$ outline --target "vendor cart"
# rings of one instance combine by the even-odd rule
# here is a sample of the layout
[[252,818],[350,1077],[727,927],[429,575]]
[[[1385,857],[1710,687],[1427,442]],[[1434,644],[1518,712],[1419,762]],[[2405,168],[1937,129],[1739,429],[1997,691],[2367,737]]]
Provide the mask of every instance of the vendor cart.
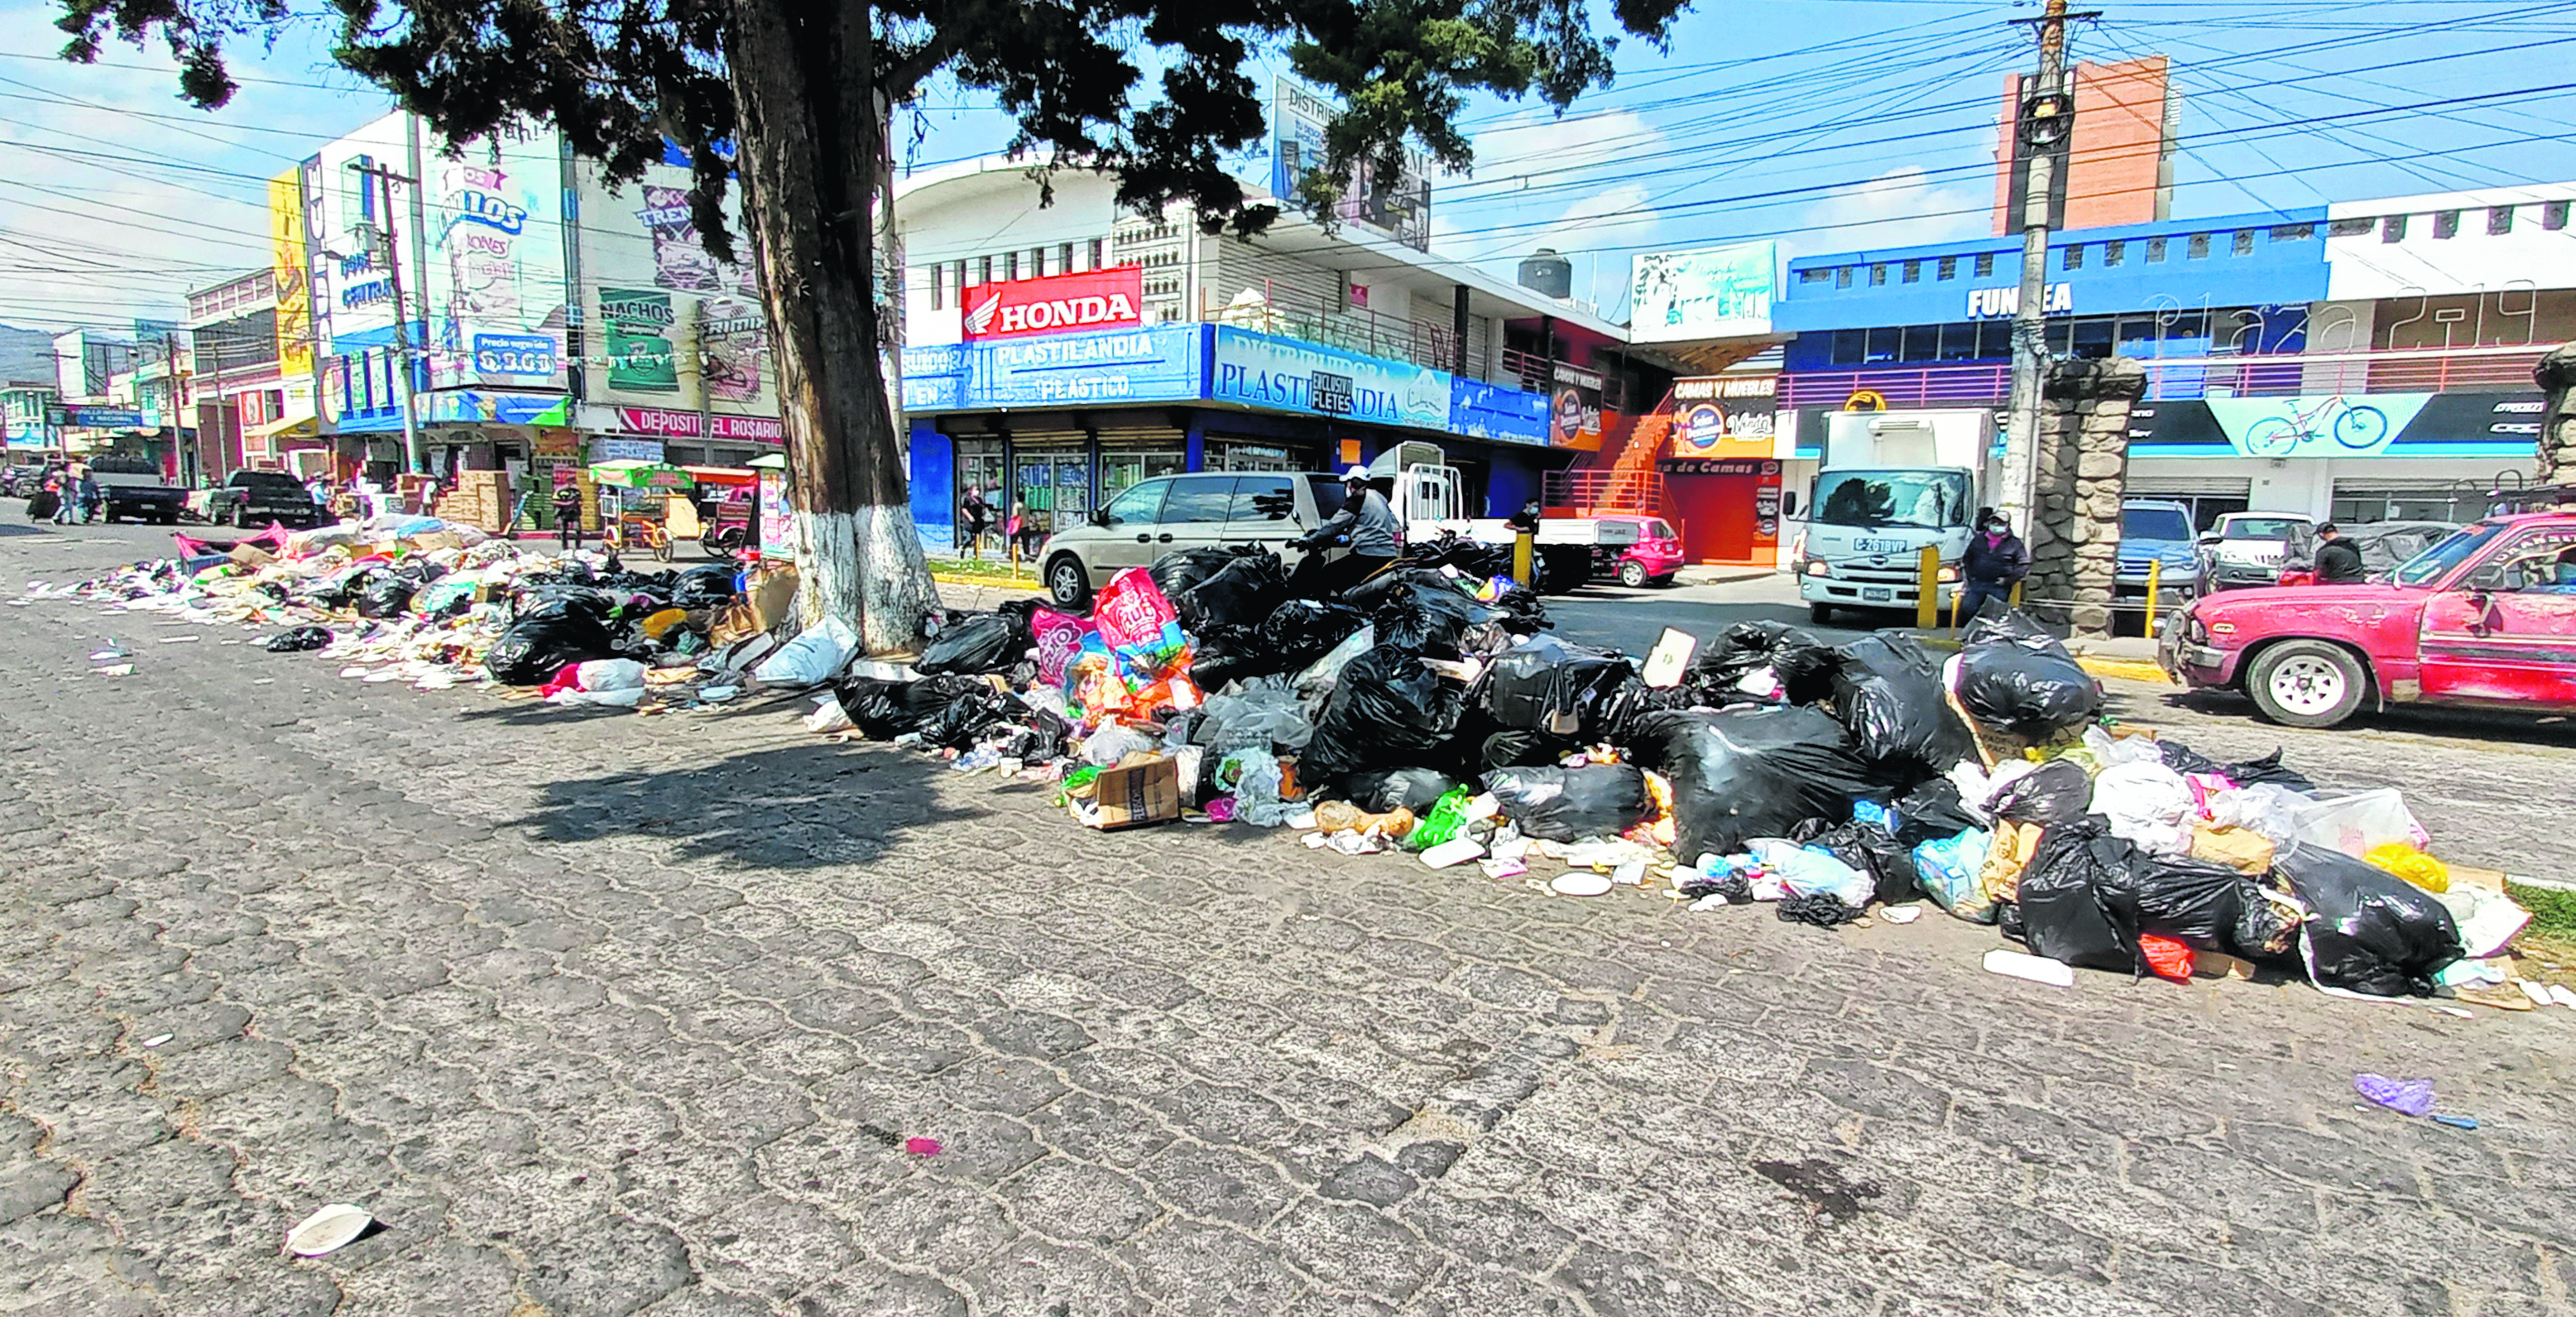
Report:
[[642,549],[665,563],[673,559],[673,508],[682,509],[691,526],[696,522],[688,496],[695,480],[685,468],[636,459],[593,463],[587,471],[601,493],[603,538],[611,550],[622,553]]

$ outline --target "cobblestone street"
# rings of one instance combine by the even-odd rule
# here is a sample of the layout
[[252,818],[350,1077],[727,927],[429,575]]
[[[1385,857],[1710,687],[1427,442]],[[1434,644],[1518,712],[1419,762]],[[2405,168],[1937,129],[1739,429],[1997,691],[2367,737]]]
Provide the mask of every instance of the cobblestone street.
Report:
[[[913,754],[808,736],[788,703],[717,717],[639,717],[339,680],[327,661],[257,651],[245,632],[47,602],[0,612],[0,800],[0,1313],[708,1317],[720,1314],[1863,1314],[2436,1314],[2483,1317],[2576,1313],[2576,1011],[2449,1018],[2422,1005],[2337,1002],[2301,984],[2131,982],[2085,973],[2071,992],[1984,974],[1995,933],[1942,917],[1826,932],[1750,910],[1691,915],[1658,896],[1566,900],[1397,857],[1341,858],[1250,827],[1079,831],[1034,786],[955,776]],[[2568,875],[2571,737],[2523,727],[2493,746],[2382,724],[2336,739],[2168,705],[2137,687],[2117,707],[2222,756],[2291,745],[2291,761],[2340,786],[2397,782],[2463,861]],[[25,527],[0,528],[0,596],[168,549],[166,533]],[[2472,1133],[2356,1106],[2353,1075],[2429,1076]],[[365,1205],[383,1229],[319,1260],[284,1255],[286,1229],[334,1201]],[[133,677],[93,677],[83,656],[111,635],[135,651]]]

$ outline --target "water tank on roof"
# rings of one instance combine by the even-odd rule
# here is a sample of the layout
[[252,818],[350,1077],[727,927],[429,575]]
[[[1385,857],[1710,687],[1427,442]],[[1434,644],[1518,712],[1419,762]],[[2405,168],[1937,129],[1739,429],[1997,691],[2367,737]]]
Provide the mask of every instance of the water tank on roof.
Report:
[[1550,297],[1564,299],[1570,297],[1571,281],[1571,262],[1553,249],[1541,248],[1519,262],[1516,279],[1520,285]]

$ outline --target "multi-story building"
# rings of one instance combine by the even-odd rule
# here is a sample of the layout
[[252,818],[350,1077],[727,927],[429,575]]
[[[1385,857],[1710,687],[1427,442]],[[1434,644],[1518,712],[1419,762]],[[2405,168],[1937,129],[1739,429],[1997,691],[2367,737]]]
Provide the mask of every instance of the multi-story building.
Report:
[[[315,413],[309,343],[298,341],[300,370],[290,375],[284,365],[286,342],[307,332],[282,323],[278,272],[272,268],[251,271],[189,292],[186,328],[194,359],[187,392],[197,435],[186,456],[194,469],[186,474],[206,483],[220,482],[236,468],[291,469],[310,476],[328,469],[328,447],[320,437]],[[289,267],[290,281],[302,273]]]
[[0,383],[0,439],[4,439],[9,459],[34,458],[54,445],[52,414],[61,401],[59,386],[55,381],[10,379]]
[[[1601,446],[1605,412],[1614,421],[1639,383],[1620,328],[1577,304],[1426,253],[1420,198],[1361,196],[1331,230],[1290,213],[1258,237],[1203,233],[1187,214],[1134,215],[1115,204],[1115,179],[1080,171],[1058,172],[1046,205],[1024,162],[995,157],[928,171],[903,181],[895,208],[907,265],[903,378],[915,523],[934,550],[952,545],[962,491],[977,486],[999,506],[1023,505],[1035,532],[1062,527],[1138,480],[1185,471],[1338,471],[1405,439],[1436,441],[1461,473],[1470,511],[1501,516],[1540,496],[1542,476]],[[1294,106],[1281,110],[1283,140],[1295,131]]]

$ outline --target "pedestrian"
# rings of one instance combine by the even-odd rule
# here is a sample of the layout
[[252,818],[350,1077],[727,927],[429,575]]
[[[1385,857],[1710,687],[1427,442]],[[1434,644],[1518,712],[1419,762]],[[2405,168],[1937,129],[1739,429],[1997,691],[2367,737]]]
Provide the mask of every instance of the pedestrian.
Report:
[[577,483],[567,482],[556,486],[552,498],[556,534],[559,547],[577,550],[582,546],[583,538],[582,514],[583,500]]
[[960,506],[961,516],[965,530],[967,557],[979,559],[982,539],[990,523],[992,508],[984,497],[979,485],[970,484],[966,489]]
[[2321,542],[2315,553],[2314,566],[2316,581],[2320,584],[2358,582],[2367,579],[2367,573],[2358,548],[2345,538],[2333,522],[2318,525],[2317,533]]
[[2013,586],[2025,577],[2032,562],[2028,549],[2002,516],[1991,508],[1981,508],[1962,562],[1965,587],[1960,596],[1955,616],[1962,619],[1975,619],[1988,601],[2002,601],[2008,605]]
[[[1344,476],[1346,495],[1340,511],[1318,528],[1290,544],[1307,551],[1291,582],[1292,593],[1307,598],[1333,598],[1377,573],[1396,558],[1401,544],[1401,528],[1385,496],[1371,485],[1366,469],[1353,465]],[[1341,559],[1326,563],[1326,553],[1336,540],[1347,537],[1349,552]]]
[[44,488],[53,495],[53,508],[50,518],[53,524],[64,525],[74,524],[77,513],[77,486],[68,466],[50,471]]
[[81,518],[85,523],[99,519],[104,503],[103,491],[94,472],[86,463],[79,468],[78,485],[81,507]]

